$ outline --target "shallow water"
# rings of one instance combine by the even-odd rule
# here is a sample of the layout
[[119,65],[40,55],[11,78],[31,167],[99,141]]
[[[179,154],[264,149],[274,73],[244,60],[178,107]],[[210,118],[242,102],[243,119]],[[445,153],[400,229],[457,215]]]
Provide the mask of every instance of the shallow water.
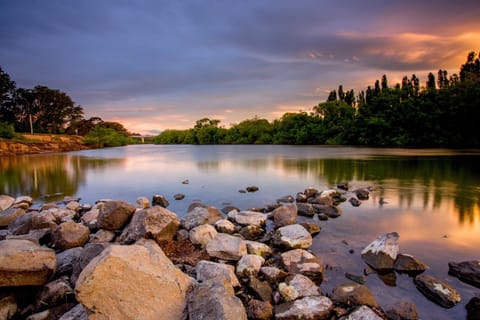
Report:
[[[366,285],[373,290],[381,306],[385,307],[399,300],[409,300],[416,304],[422,319],[464,319],[466,314],[464,306],[480,289],[467,285],[448,275],[448,262],[479,259],[480,235],[480,150],[412,149],[388,149],[341,147],[283,146],[194,146],[186,145],[172,146],[136,145],[126,147],[56,154],[8,157],[0,158],[0,194],[33,196],[37,202],[59,200],[65,195],[82,197],[82,203],[92,203],[101,198],[123,199],[134,203],[138,196],[166,195],[170,202],[169,209],[182,216],[191,202],[197,200],[221,208],[229,203],[243,209],[266,206],[282,196],[295,194],[310,186],[321,190],[335,187],[338,182],[348,181],[352,190],[369,186],[376,188],[369,200],[364,201],[360,207],[354,208],[347,202],[340,204],[343,213],[340,218],[324,222],[316,221],[322,228],[322,232],[316,237],[312,249],[330,266],[321,289],[329,294],[335,285],[348,281],[344,276],[345,272],[361,274],[365,266],[360,257],[360,250],[382,233],[397,231],[400,235],[400,252],[412,254],[430,266],[428,273],[446,281],[459,290],[464,300],[452,309],[444,309],[427,300],[416,290],[412,279],[405,275],[396,275],[395,286],[387,285],[376,275],[369,275]],[[259,192],[243,194],[238,191],[252,185],[259,186]],[[186,197],[181,201],[175,201],[172,196],[182,192]],[[58,193],[58,197],[44,198]],[[189,184],[181,184],[188,179]]]

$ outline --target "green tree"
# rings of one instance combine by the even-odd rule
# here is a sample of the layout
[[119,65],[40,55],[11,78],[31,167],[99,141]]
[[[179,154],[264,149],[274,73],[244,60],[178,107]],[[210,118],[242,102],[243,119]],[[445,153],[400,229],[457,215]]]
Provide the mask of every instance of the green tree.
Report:
[[10,79],[10,77],[0,66],[0,120],[9,123],[14,123],[18,112],[17,108],[15,104],[15,95],[16,85],[14,81]]

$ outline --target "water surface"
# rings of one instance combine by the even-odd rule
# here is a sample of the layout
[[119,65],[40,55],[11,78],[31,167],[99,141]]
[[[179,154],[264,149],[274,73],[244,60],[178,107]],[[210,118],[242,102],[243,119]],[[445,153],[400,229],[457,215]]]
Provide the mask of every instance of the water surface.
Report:
[[[171,146],[137,145],[126,147],[56,154],[8,157],[0,158],[0,194],[19,195],[31,195],[39,202],[62,199],[64,195],[81,197],[83,203],[92,203],[101,198],[123,199],[134,203],[138,196],[166,195],[170,202],[169,209],[182,216],[192,201],[198,201],[221,208],[229,203],[243,209],[267,206],[282,196],[295,194],[310,186],[323,190],[335,187],[340,181],[349,181],[352,190],[370,186],[376,188],[369,199],[356,209],[347,202],[340,204],[343,213],[340,218],[324,222],[316,221],[322,228],[322,232],[316,237],[312,248],[329,266],[322,289],[329,294],[335,285],[349,281],[343,277],[345,272],[361,274],[365,266],[360,257],[360,250],[380,234],[395,231],[400,234],[400,252],[412,254],[430,266],[427,272],[451,284],[461,292],[463,301],[454,308],[446,310],[428,301],[416,290],[410,276],[396,274],[396,279],[383,281],[376,275],[369,276],[366,285],[373,290],[381,306],[385,307],[401,299],[415,302],[422,319],[465,319],[465,304],[479,290],[448,276],[448,261],[479,259],[480,237],[480,152],[476,150],[457,151],[438,149],[388,149],[341,147],[283,146]],[[242,193],[238,191],[252,185],[258,186],[260,190],[255,193]],[[185,200],[175,202],[173,195],[179,193],[185,194]],[[43,196],[62,194],[46,200]]]

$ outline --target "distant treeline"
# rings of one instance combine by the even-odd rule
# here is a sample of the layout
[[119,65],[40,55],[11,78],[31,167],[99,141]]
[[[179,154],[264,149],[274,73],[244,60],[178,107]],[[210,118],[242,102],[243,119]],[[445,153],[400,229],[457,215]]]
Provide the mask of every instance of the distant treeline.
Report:
[[357,94],[352,90],[345,90],[341,84],[337,90],[331,91],[326,101],[315,106],[311,112],[286,113],[279,119],[272,122],[256,117],[235,124],[228,129],[221,126],[219,120],[205,118],[198,120],[193,128],[185,130],[166,130],[154,138],[156,144],[317,144],[391,146],[415,146],[480,147],[480,58],[474,51],[468,54],[467,61],[461,66],[459,74],[448,75],[446,70],[439,70],[436,78],[433,73],[429,73],[425,86],[421,86],[418,78],[415,74],[410,77],[405,76],[401,82],[390,87],[386,75],[365,90]]

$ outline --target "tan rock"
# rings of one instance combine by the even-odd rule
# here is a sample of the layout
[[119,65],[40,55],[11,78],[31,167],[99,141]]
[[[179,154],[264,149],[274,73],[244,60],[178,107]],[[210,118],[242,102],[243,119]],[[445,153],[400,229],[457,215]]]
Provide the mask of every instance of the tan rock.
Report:
[[153,240],[143,240],[132,246],[111,245],[95,258],[84,268],[77,281],[75,290],[77,299],[86,308],[90,320],[105,319],[183,319],[186,314],[187,291],[191,288],[193,280],[176,268],[159,247]]
[[53,246],[58,249],[65,250],[70,248],[82,246],[88,241],[90,233],[89,228],[83,225],[76,223],[72,221],[68,221],[61,224],[59,226],[52,234],[53,242]]
[[128,221],[131,217],[135,211],[135,206],[125,201],[121,200],[112,200],[104,203],[103,207],[101,207],[97,218],[97,224],[98,228],[110,230],[117,230],[122,228]]
[[44,285],[54,273],[57,265],[56,258],[54,250],[40,246],[28,240],[4,240],[0,242],[0,287],[9,286]]
[[24,210],[20,208],[11,207],[9,208],[4,210],[0,210],[0,227],[4,227],[7,226],[14,221],[19,217],[25,214],[25,210]]

